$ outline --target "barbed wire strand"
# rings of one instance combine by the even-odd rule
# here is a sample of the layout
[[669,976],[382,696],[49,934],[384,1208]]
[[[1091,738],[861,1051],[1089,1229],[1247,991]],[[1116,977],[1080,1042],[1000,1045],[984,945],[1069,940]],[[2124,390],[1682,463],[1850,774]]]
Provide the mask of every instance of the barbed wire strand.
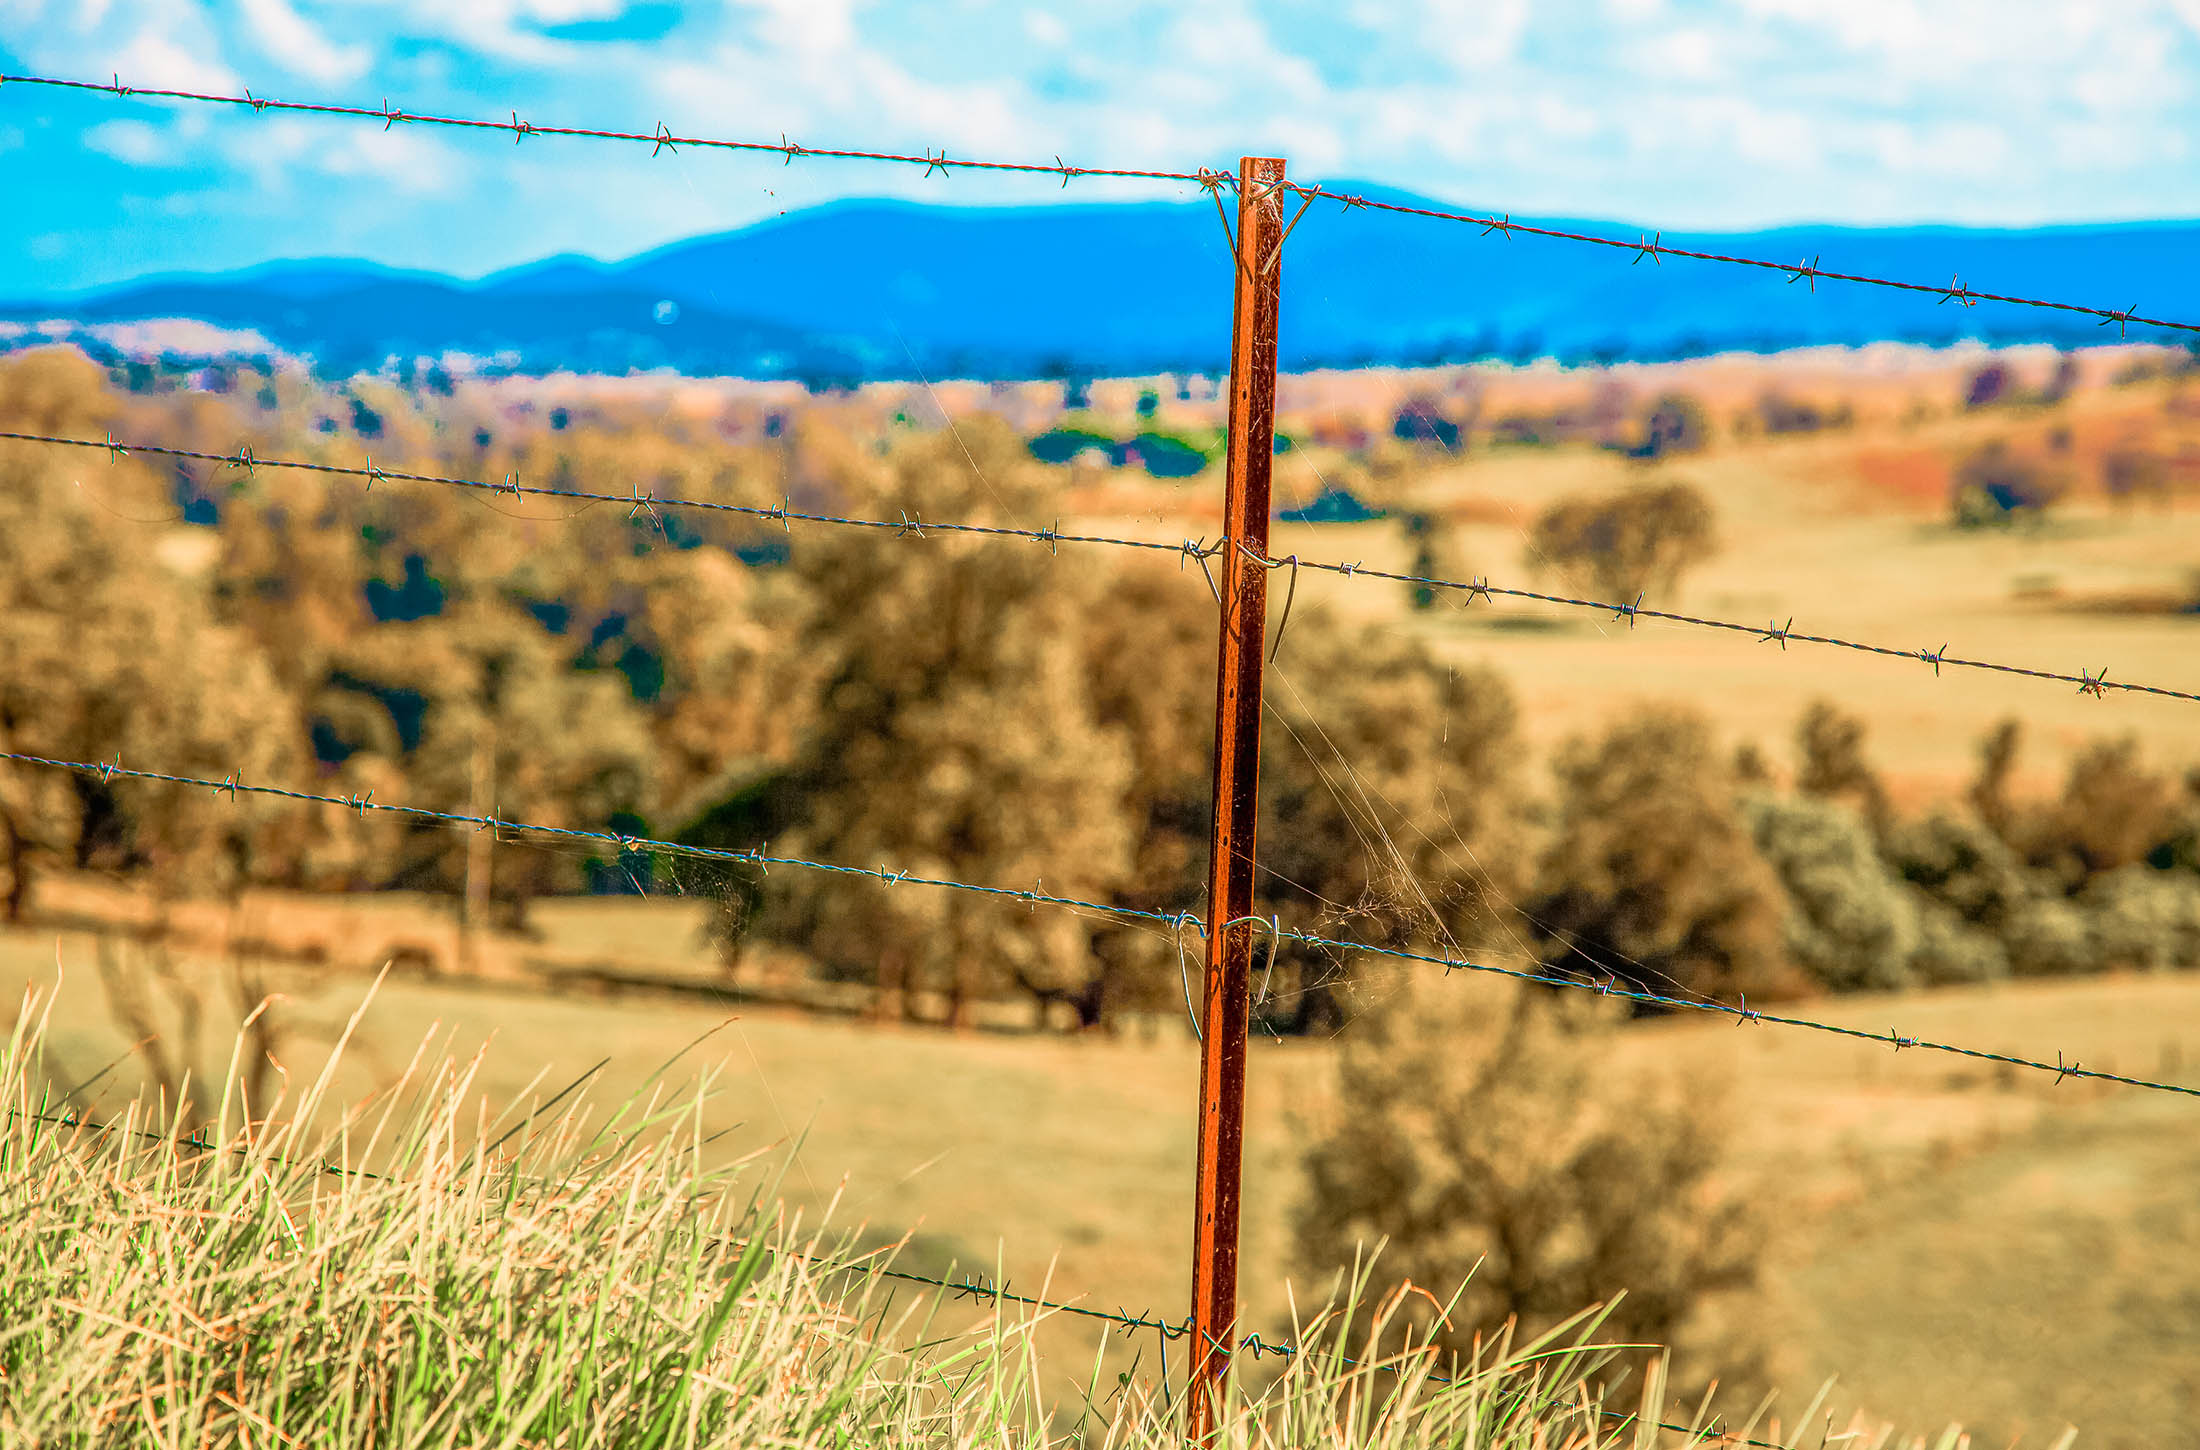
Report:
[[[1185,540],[1179,543],[960,522],[938,522],[905,514],[892,520],[834,515],[794,509],[789,502],[770,507],[661,496],[636,488],[625,494],[524,484],[512,473],[503,482],[384,468],[369,462],[359,466],[257,456],[247,446],[227,454],[157,444],[0,430],[0,439],[100,451],[116,460],[134,453],[200,461],[250,471],[269,468],[366,479],[370,492],[375,482],[410,482],[504,495],[623,506],[631,513],[670,507],[738,515],[789,527],[798,522],[890,532],[908,538],[937,533],[1023,538],[1047,545],[1080,544],[1148,551],[1201,562],[1225,553],[1227,541]],[[1948,648],[1912,650],[1793,629],[1793,620],[1755,625],[1646,607],[1640,595],[1633,603],[1593,600],[1524,588],[1371,568],[1362,563],[1267,557],[1244,551],[1251,562],[1439,589],[1485,599],[1503,597],[1607,614],[1628,623],[1647,620],[1749,636],[1762,643],[1821,645],[1891,659],[1914,660],[1940,669],[1965,669],[2078,686],[2079,693],[2101,698],[2111,691],[2200,703],[2200,692],[2112,679],[2107,668],[2073,674],[1955,655]]]
[[[1148,1311],[1104,1310],[1077,1303],[1021,1293],[984,1275],[926,1275],[875,1261],[894,1247],[843,1256],[817,1254],[778,1245],[769,1251],[812,1265],[828,1273],[851,1273],[943,1290],[954,1300],[990,1305],[1012,1304],[1044,1314],[1063,1314],[1108,1324],[1114,1333],[1154,1332],[1166,1343],[1189,1337],[1195,1332],[1192,1317],[1173,1322]],[[140,1140],[208,1154],[225,1149],[234,1155],[257,1151],[264,1160],[285,1168],[310,1167],[323,1175],[397,1185],[408,1181],[395,1175],[316,1159],[310,1160],[239,1143],[217,1144],[201,1127],[184,1136],[144,1129],[124,1129],[72,1109],[58,1112],[7,1108],[7,1121],[39,1122],[78,1132],[105,1134],[121,1132]],[[1290,1341],[1269,1340],[1255,1330],[1239,1337],[1234,1350],[1258,1360],[1271,1355],[1288,1360],[1302,1358],[1306,1351]],[[1716,1430],[1716,1416],[1708,1427],[1691,1427],[1655,1421],[1656,1427],[1670,1432],[1707,1437],[1718,1444],[1787,1450],[1775,1444],[1732,1436]],[[1367,1363],[1339,1355],[1344,1366],[1404,1375],[1405,1366],[1387,1361]],[[1599,1408],[1600,1416],[1625,1423],[1639,1421],[1639,1414]],[[739,1251],[749,1246],[746,1240],[719,1237],[710,1241],[715,1247]],[[1445,1386],[1456,1382],[1450,1376],[1425,1371],[1428,1382]],[[529,1179],[536,1189],[562,1186],[558,1180]]]
[[[765,871],[778,866],[874,880],[891,887],[906,884],[965,892],[1035,906],[1054,906],[1117,919],[1158,924],[1179,932],[1191,926],[1205,939],[1210,930],[1196,912],[1169,913],[1063,896],[1041,890],[992,886],[875,867],[869,868],[771,854],[758,847],[740,851],[606,831],[554,826],[374,801],[371,792],[346,797],[243,782],[233,774],[220,780],[127,768],[118,761],[83,762],[5,751],[0,760],[73,772],[106,783],[121,779],[204,789],[233,798],[240,793],[396,815],[423,822],[614,846],[623,854],[661,853],[752,866]],[[1744,997],[1738,1004],[1674,997],[1602,981],[1513,968],[1312,934],[1284,927],[1274,917],[1241,917],[1222,923],[1223,930],[1242,925],[1262,927],[1275,942],[1433,965],[1445,969],[1494,975],[1554,988],[1586,992],[1663,1010],[1705,1013],[1733,1019],[1736,1024],[1792,1027],[1890,1047],[1940,1053],[2052,1075],[2057,1083],[2075,1078],[2200,1098],[2200,1088],[2090,1069],[2058,1052],[2055,1063],[1904,1035],[1894,1029],[1881,1033],[1751,1008]]]
[[[789,166],[797,158],[856,160],[923,167],[926,175],[952,175],[957,170],[1059,176],[1065,189],[1072,178],[1093,177],[1164,181],[1198,185],[1211,194],[1239,187],[1239,178],[1231,171],[1072,166],[1057,157],[1053,164],[978,159],[927,150],[921,154],[870,149],[805,147],[784,137],[777,143],[673,134],[661,122],[653,133],[537,123],[521,119],[513,109],[510,121],[407,112],[384,101],[380,108],[278,100],[274,98],[123,85],[116,73],[108,83],[26,74],[0,74],[0,82],[132,97],[381,121],[386,131],[400,122],[512,134],[515,145],[530,137],[563,136],[650,145],[653,154],[682,146],[780,155]],[[1945,286],[1823,268],[1816,256],[1791,263],[1664,245],[1659,231],[1630,240],[1513,221],[1508,214],[1484,214],[1413,205],[1286,182],[1277,188],[1302,200],[1301,213],[1316,200],[1335,201],[1347,211],[1374,211],[1471,225],[1485,234],[1524,235],[1633,253],[1635,262],[1672,257],[1783,274],[1789,282],[1806,281],[1814,294],[1818,280],[1887,288],[1930,296],[1968,308],[1984,302],[2089,316],[2100,326],[2116,323],[2120,339],[2135,325],[2200,334],[2200,324],[2144,315],[2133,306],[2115,309],[1973,289],[1961,283],[1960,272]]]
[[408,112],[384,102],[382,108],[288,101],[273,98],[122,85],[118,74],[109,84],[35,75],[0,74],[0,84],[24,84],[139,98],[247,107],[256,112],[276,111],[382,121],[386,130],[402,123],[510,133],[516,143],[535,136],[594,139],[651,145],[652,152],[688,147],[781,155],[789,165],[796,159],[820,158],[911,165],[944,175],[963,170],[1052,175],[1063,178],[1094,177],[1202,183],[1207,173],[1156,169],[1072,166],[1057,159],[1053,165],[950,156],[945,152],[917,154],[858,148],[807,147],[782,137],[778,143],[674,134],[661,124],[651,133],[528,122],[513,112],[510,121]]

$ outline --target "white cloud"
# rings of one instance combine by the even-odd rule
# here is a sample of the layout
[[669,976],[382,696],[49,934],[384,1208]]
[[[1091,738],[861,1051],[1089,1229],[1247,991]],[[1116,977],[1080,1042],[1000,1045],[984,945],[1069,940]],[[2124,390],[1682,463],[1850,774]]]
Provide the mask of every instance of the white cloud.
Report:
[[[211,92],[233,92],[240,86],[237,76],[223,62],[172,37],[166,25],[158,21],[132,35],[111,57],[113,63],[108,68],[128,86]],[[209,39],[200,41],[208,53],[213,49]]]
[[363,45],[336,45],[285,0],[238,0],[246,31],[263,52],[289,71],[328,85],[351,81],[365,72],[371,61],[371,51]]
[[132,165],[141,166],[166,165],[179,153],[168,130],[146,121],[131,119],[110,119],[87,128],[82,135],[82,143],[86,148]]
[[245,132],[225,132],[222,149],[231,164],[251,175],[263,190],[280,195],[293,191],[299,176],[368,180],[378,189],[418,198],[446,194],[456,187],[465,167],[447,142],[420,130],[397,128],[384,130],[290,116],[272,116]]

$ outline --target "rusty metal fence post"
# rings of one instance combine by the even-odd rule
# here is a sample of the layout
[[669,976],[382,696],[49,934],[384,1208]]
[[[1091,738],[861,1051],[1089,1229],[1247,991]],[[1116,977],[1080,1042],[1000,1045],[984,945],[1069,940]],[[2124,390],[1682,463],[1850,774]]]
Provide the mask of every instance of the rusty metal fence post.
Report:
[[1227,1371],[1235,1340],[1245,1079],[1252,944],[1251,910],[1253,894],[1280,276],[1283,159],[1247,157],[1240,160],[1224,532],[1217,676],[1213,811],[1206,942],[1192,1294],[1193,1343],[1187,1387],[1188,1432],[1195,1444],[1214,1433],[1218,1385]]

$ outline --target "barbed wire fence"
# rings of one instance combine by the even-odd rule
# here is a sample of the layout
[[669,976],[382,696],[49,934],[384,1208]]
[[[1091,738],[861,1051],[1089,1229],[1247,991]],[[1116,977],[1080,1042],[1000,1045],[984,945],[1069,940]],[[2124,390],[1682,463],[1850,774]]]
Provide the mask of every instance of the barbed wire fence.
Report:
[[[377,465],[259,456],[246,444],[225,455],[146,441],[4,431],[0,440],[104,453],[116,460],[140,453],[254,472],[264,468],[357,478],[366,486],[395,483],[625,507],[632,517],[672,508],[743,515],[789,531],[795,523],[876,531],[914,540],[936,533],[1022,538],[1058,553],[1063,544],[1149,551],[1199,565],[1219,604],[1229,608],[1209,561],[1262,576],[1275,569],[1307,570],[1457,593],[1468,603],[1500,597],[1604,614],[1631,627],[1644,620],[1715,631],[1762,643],[1834,648],[1945,669],[1989,672],[2066,685],[2097,699],[2115,692],[2200,703],[2200,691],[2110,677],[2109,667],[2072,672],[1957,655],[1948,647],[1911,649],[1795,629],[1793,619],[1759,625],[1647,607],[1644,600],[1595,600],[1492,583],[1370,568],[1361,563],[1273,556],[1233,538],[1167,541],[919,518],[865,518],[794,509],[789,498],[769,507],[655,495],[638,487],[620,493],[416,472]],[[306,114],[366,123],[424,125],[510,135],[516,144],[538,137],[648,145],[652,156],[687,147],[805,160],[857,161],[921,167],[927,176],[970,171],[1056,177],[1154,181],[1193,186],[1213,199],[1226,233],[1231,232],[1223,192],[1246,203],[1291,199],[1298,208],[1274,242],[1278,249],[1316,202],[1334,203],[1345,213],[1384,212],[1474,227],[1484,236],[1529,238],[1627,252],[1635,263],[1672,259],[1779,274],[1814,295],[1819,281],[1900,290],[1969,309],[1983,303],[2087,316],[2125,338],[2134,327],[2195,335],[2200,325],[2139,311],[1973,289],[1956,276],[1946,285],[1838,270],[1813,257],[1791,263],[1665,245],[1659,232],[1627,240],[1487,215],[1422,207],[1278,180],[1253,196],[1242,176],[1223,171],[1043,164],[890,150],[804,146],[782,135],[777,143],[678,134],[660,122],[652,132],[534,123],[408,112],[384,100],[379,108],[132,86],[35,75],[0,75],[0,83],[138,99]],[[2058,1050],[2053,1061],[1887,1031],[1881,1033],[1709,999],[1672,996],[1631,987],[1320,935],[1287,926],[1277,916],[1227,915],[1213,929],[1193,912],[1164,913],[1026,889],[790,856],[692,845],[661,839],[326,794],[228,777],[219,780],[103,762],[0,751],[0,760],[97,779],[185,786],[235,797],[248,794],[554,843],[584,844],[769,870],[773,867],[871,879],[883,885],[970,893],[1035,909],[1044,906],[1163,928],[1180,942],[1188,931],[1211,947],[1226,933],[1264,932],[1272,948],[1288,943],[1324,953],[1388,958],[1423,968],[1494,975],[1559,990],[1592,993],[1663,1011],[1714,1014],[1742,1026],[1778,1027],[1838,1036],[1889,1049],[1948,1054],[2066,1080],[2081,1079],[2182,1096],[2200,1096],[2200,1087],[2097,1070]],[[1125,1333],[1158,1333],[1165,1342],[1197,1333],[1194,1316],[1178,1321],[1025,1295],[983,1279],[928,1276],[872,1265],[870,1271],[970,1298],[1092,1318]],[[1297,1346],[1232,1333],[1226,1343],[1206,1334],[1213,1349],[1291,1358]],[[1248,269],[1231,234],[1241,285]]]

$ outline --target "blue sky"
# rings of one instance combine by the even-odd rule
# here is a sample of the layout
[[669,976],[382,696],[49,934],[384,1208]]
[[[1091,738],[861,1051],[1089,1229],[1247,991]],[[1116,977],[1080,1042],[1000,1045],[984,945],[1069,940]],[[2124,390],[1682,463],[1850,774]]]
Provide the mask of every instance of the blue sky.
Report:
[[[1183,169],[1273,150],[1301,180],[1366,179],[1511,213],[1595,217],[1671,229],[1801,221],[2033,223],[2200,215],[2200,0],[1200,0],[1196,3],[786,0],[691,5],[633,0],[0,0],[0,67],[34,73],[409,109],[738,137]],[[841,196],[908,196],[986,204],[1060,196],[1051,184],[937,176],[867,164],[647,152],[603,143],[508,138],[0,86],[0,169],[11,202],[0,219],[0,291],[45,293],[165,270],[221,269],[286,256],[343,255],[472,275],[564,250],[611,258]],[[1167,188],[1076,182],[1076,196],[1171,195]]]

